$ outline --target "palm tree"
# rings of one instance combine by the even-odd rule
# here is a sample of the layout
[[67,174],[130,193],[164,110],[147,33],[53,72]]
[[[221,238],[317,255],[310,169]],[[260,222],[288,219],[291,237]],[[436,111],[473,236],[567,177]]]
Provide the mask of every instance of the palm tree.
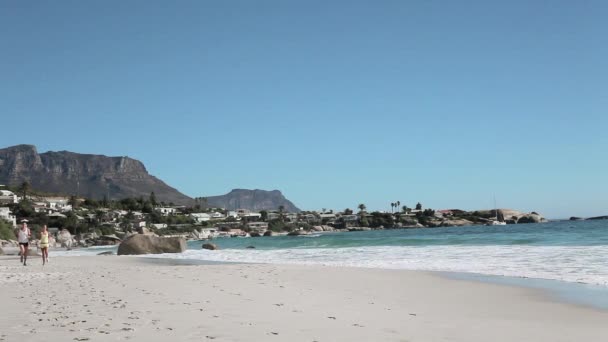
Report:
[[397,201],[396,204],[395,209],[398,210],[398,207],[399,209],[401,203],[399,202],[401,201]]
[[277,208],[279,209],[279,213],[281,221],[284,221],[284,211],[285,207],[282,205],[281,205]]
[[360,211],[360,213],[364,212],[366,209],[366,208],[365,204],[360,204],[359,203],[358,208]]
[[391,203],[391,212],[393,213],[395,207],[395,203]]

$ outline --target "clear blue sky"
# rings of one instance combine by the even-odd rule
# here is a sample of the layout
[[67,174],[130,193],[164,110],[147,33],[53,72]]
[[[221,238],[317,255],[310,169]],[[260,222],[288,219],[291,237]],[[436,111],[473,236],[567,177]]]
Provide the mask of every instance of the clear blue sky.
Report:
[[495,193],[499,206],[538,211],[549,217],[608,214],[608,1],[132,1],[0,1],[0,147],[34,143],[40,152],[61,150],[117,156],[126,155],[143,161],[151,173],[190,196],[220,195],[234,188],[280,189],[302,209],[355,208],[362,201],[371,209],[390,210],[390,201],[413,205],[418,201],[433,208],[492,208]]

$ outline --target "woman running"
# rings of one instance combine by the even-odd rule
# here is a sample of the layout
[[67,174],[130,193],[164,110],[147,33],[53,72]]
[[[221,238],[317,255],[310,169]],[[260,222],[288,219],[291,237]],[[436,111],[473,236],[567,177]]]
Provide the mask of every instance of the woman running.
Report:
[[28,250],[29,246],[29,239],[31,235],[31,233],[25,222],[24,222],[21,228],[19,229],[18,234],[18,241],[20,249],[20,253],[21,257],[20,259],[24,266],[26,266]]
[[48,261],[49,238],[46,224],[44,225],[41,232],[40,233],[40,239],[39,246],[41,250],[42,254],[43,267]]

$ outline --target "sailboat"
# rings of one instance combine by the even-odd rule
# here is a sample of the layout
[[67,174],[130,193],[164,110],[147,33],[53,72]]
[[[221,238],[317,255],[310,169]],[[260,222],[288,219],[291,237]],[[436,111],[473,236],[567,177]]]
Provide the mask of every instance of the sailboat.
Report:
[[498,210],[496,204],[496,200],[494,196],[495,217],[489,221],[488,222],[486,225],[489,226],[499,226],[506,225],[506,222],[504,222],[504,216],[503,219],[502,217],[503,221],[499,220],[498,215]]

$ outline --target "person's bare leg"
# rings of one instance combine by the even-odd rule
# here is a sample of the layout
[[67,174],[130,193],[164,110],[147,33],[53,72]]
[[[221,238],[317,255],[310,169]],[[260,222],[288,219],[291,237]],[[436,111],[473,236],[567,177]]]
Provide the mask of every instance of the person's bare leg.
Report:
[[20,253],[20,262],[23,263],[24,261],[24,245],[20,244],[19,243]]
[[45,264],[45,252],[46,248],[40,248],[41,252],[42,262],[43,260],[43,267]]
[[46,263],[48,263],[48,249],[50,248],[46,247],[44,251],[44,254]]
[[29,246],[23,246],[24,248],[24,254],[23,252],[24,258],[23,264],[25,267],[27,263],[27,259]]

